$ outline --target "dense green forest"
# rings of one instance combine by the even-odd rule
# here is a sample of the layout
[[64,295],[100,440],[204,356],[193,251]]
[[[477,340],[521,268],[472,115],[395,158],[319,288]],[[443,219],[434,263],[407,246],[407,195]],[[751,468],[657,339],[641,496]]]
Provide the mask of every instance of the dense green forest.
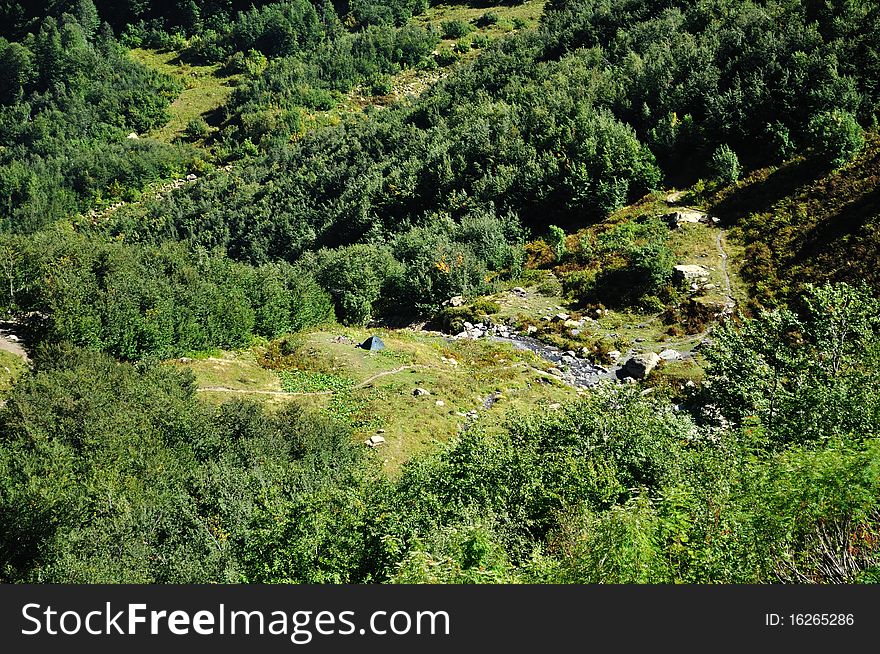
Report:
[[[413,0],[182,0],[0,3],[0,308],[28,345],[27,367],[0,393],[0,582],[560,583],[844,583],[880,581],[880,372],[880,213],[878,165],[880,94],[880,3],[869,0],[559,0],[498,3]],[[523,285],[552,300],[538,310],[521,301],[507,318],[512,327],[603,366],[647,340],[644,334],[623,342],[624,323],[663,323],[663,339],[687,339],[698,371],[683,381],[663,366],[643,383],[604,383],[568,394],[550,409],[526,405],[489,425],[482,421],[411,456],[391,474],[379,448],[364,447],[353,391],[422,363],[390,353],[394,368],[356,384],[303,345],[316,331],[428,325],[451,333],[432,344],[450,366],[449,337],[504,313],[497,299]],[[262,397],[332,395],[331,405],[262,402],[260,395],[206,402],[206,394],[230,389],[200,381],[187,364],[226,352],[249,353],[283,385]],[[206,70],[235,86],[219,106],[198,115],[174,139],[157,136],[198,82],[193,70]],[[719,310],[674,268],[703,237],[727,278]],[[669,189],[706,211],[706,226],[668,226]],[[172,53],[177,76],[132,57],[133,50]],[[615,323],[602,335],[587,328],[609,312]],[[537,4],[539,21],[523,17]]]

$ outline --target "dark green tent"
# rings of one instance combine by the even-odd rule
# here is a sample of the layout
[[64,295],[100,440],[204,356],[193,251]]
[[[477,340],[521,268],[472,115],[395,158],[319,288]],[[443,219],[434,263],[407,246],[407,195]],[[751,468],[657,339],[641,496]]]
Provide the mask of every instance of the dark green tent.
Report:
[[377,336],[373,335],[366,339],[359,347],[366,350],[373,351],[377,351],[385,349],[385,345],[381,338]]

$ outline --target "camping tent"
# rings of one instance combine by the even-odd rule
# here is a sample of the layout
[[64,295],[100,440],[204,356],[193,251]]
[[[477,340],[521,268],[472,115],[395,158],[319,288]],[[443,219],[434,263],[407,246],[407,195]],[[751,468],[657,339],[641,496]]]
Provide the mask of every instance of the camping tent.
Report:
[[366,350],[372,351],[376,351],[385,349],[385,345],[381,338],[377,336],[373,335],[366,339],[359,347]]

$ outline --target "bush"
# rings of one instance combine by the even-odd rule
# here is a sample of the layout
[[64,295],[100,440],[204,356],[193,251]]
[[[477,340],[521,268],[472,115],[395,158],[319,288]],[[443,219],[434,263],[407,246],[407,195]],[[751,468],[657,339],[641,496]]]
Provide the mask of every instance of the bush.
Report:
[[488,11],[481,15],[477,20],[476,25],[481,28],[485,28],[490,26],[497,25],[501,20],[501,16],[497,13],[492,11]]
[[[387,292],[389,282],[403,272],[400,265],[387,248],[363,244],[334,249],[319,251],[313,263],[315,267],[317,280],[331,293],[336,309],[336,314],[343,323],[351,325],[364,325],[378,312],[382,300],[388,301]],[[307,269],[311,264],[307,261],[304,265]]]
[[467,22],[457,19],[446,21],[442,21],[441,26],[442,34],[444,39],[457,40],[473,31],[473,26]]
[[809,133],[811,137],[814,151],[821,159],[834,168],[838,168],[844,165],[856,155],[864,146],[865,142],[863,130],[853,115],[846,111],[835,110],[830,112],[824,112],[812,118],[809,124]]
[[549,233],[547,240],[555,255],[557,261],[561,261],[566,252],[566,238],[564,230],[554,225],[550,225],[548,229]]
[[490,43],[490,39],[487,35],[483,34],[476,34],[471,39],[471,47],[477,49],[481,49],[487,47]]
[[724,184],[732,184],[738,180],[741,172],[739,160],[735,152],[726,144],[722,144],[713,153],[710,163],[710,169],[715,179]]
[[185,134],[188,139],[193,140],[201,140],[206,138],[210,132],[210,128],[206,121],[201,117],[196,117],[189,121],[185,129]]
[[458,58],[458,54],[450,49],[441,49],[436,55],[436,60],[439,66],[448,66],[456,62]]
[[468,40],[462,39],[456,43],[454,47],[454,51],[459,54],[466,54],[471,50],[471,46]]

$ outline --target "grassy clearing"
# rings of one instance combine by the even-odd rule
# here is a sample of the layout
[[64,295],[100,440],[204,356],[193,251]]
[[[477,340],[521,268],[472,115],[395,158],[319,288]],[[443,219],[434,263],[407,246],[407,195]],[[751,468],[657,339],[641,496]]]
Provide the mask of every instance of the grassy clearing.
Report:
[[[175,360],[169,364],[194,371],[203,399],[219,403],[234,397],[249,397],[277,407],[293,403],[325,411],[350,425],[359,441],[383,429],[387,444],[375,450],[391,473],[412,456],[456,435],[468,423],[490,430],[499,428],[511,411],[551,410],[549,406],[573,396],[575,392],[542,374],[548,365],[531,353],[519,351],[506,344],[483,341],[451,341],[430,333],[378,330],[388,349],[371,353],[355,346],[369,334],[363,330],[340,327],[332,330],[308,334],[293,357],[286,359],[279,370],[268,370],[261,365],[260,351],[235,353],[199,360]],[[485,408],[488,396],[498,396],[491,408]],[[429,395],[415,396],[415,388],[427,389]]]
[[175,367],[192,370],[195,374],[200,387],[209,388],[220,388],[246,393],[253,390],[282,392],[281,378],[276,374],[259,366],[253,352],[227,352],[219,356],[196,359],[182,358],[169,363]]
[[[458,20],[471,24],[475,29],[469,36],[476,34],[484,34],[491,37],[497,37],[518,28],[532,28],[536,26],[543,12],[547,0],[528,0],[518,5],[477,6],[482,3],[464,4],[439,4],[429,7],[425,13],[414,18],[415,22],[424,25],[434,25],[438,27],[444,22]],[[488,14],[495,14],[499,20],[493,24],[481,25],[480,19]],[[443,44],[448,46],[454,44],[455,40],[445,40]]]
[[187,126],[191,120],[201,117],[210,123],[212,114],[226,103],[237,81],[237,76],[224,75],[219,64],[206,66],[189,64],[181,61],[177,52],[173,51],[163,52],[137,48],[130,51],[130,56],[137,61],[149,67],[172,76],[181,81],[185,87],[179,97],[174,100],[170,107],[171,118],[167,124],[151,132],[148,136],[164,142],[170,142],[184,135]]
[[15,382],[27,368],[23,360],[17,355],[0,349],[0,394],[4,394],[10,390]]

